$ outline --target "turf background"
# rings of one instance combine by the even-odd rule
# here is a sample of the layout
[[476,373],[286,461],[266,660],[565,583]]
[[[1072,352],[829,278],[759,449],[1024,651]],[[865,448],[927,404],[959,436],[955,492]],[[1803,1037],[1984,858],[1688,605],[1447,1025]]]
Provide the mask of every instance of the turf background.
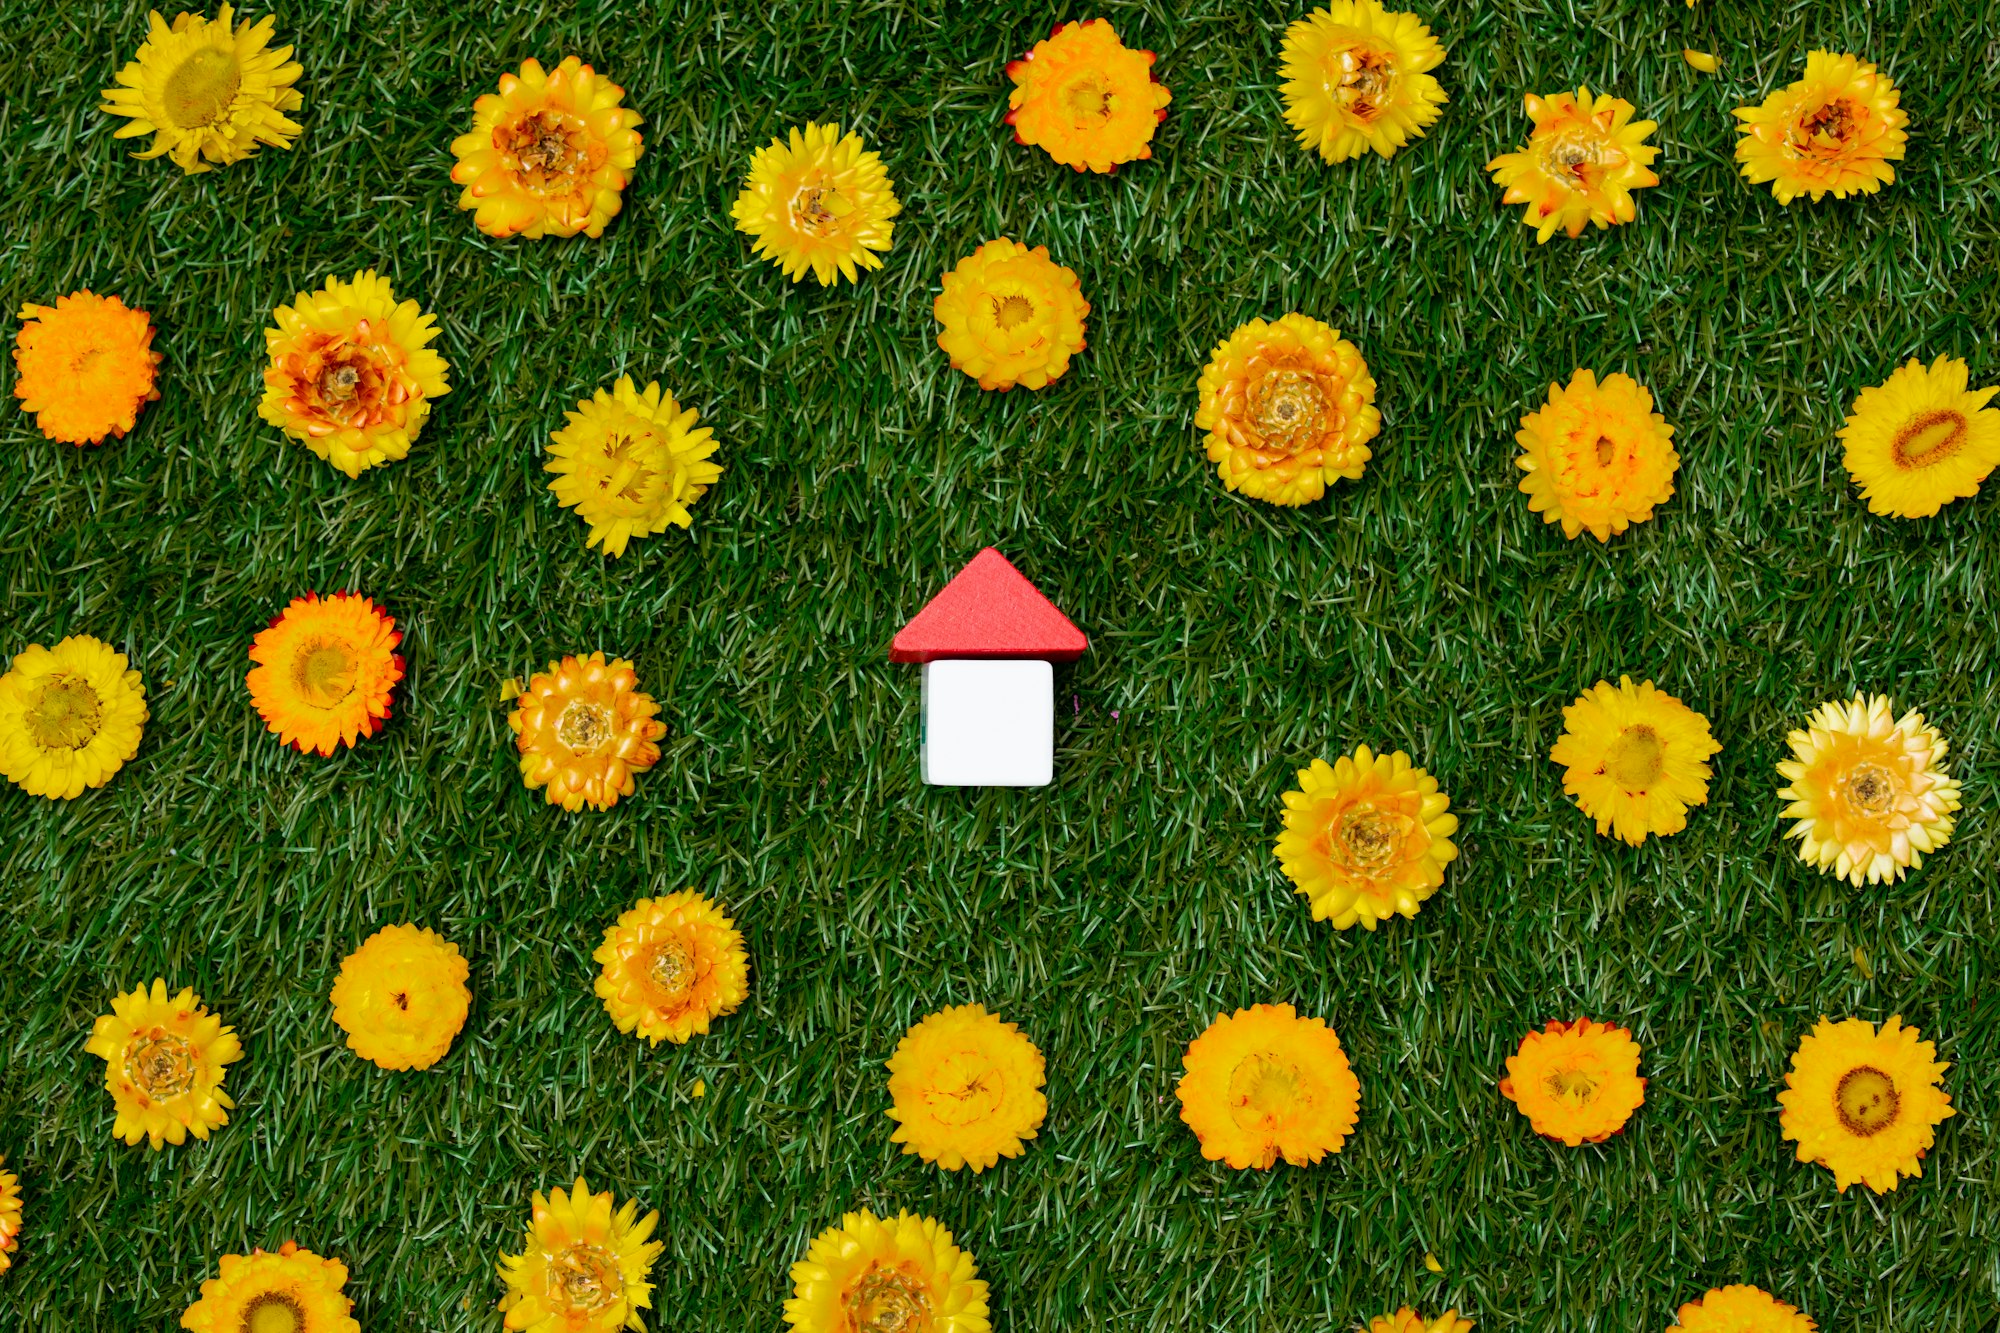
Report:
[[[1872,4],[1482,3],[1420,6],[1449,48],[1445,118],[1397,158],[1328,167],[1296,148],[1279,116],[1277,49],[1302,3],[1103,3],[1129,44],[1153,48],[1175,99],[1150,163],[1080,178],[1003,132],[1004,65],[1069,10],[933,3],[288,5],[306,101],[298,147],[199,178],[127,157],[96,97],[144,34],[144,4],[0,0],[0,298],[8,310],[88,284],[153,312],[166,391],[127,441],[87,451],[45,443],[17,410],[0,411],[1,652],[83,631],[112,640],[145,675],[153,715],[141,753],[109,787],[64,804],[0,790],[0,1150],[25,1183],[29,1232],[0,1290],[0,1327],[169,1328],[222,1254],[289,1238],[347,1261],[364,1329],[497,1329],[494,1253],[517,1245],[530,1191],[588,1174],[664,1215],[652,1328],[771,1328],[806,1240],[851,1207],[933,1212],[976,1252],[1002,1329],[1340,1329],[1400,1304],[1460,1307],[1487,1329],[1651,1330],[1712,1283],[1762,1283],[1837,1330],[1991,1329],[2000,1295],[2000,1003],[1993,797],[2000,495],[1912,523],[1870,517],[1838,465],[1842,407],[1909,355],[1970,357],[1976,383],[1999,378],[2000,6],[1988,0]],[[1060,677],[1058,784],[1036,792],[928,790],[917,781],[917,672],[885,662],[887,638],[976,548],[998,543],[1093,636],[1094,652]],[[369,265],[438,314],[454,383],[410,459],[351,482],[256,418],[263,328],[275,303]],[[1386,426],[1366,478],[1296,512],[1228,497],[1199,453],[1193,380],[1209,348],[1241,321],[1299,308],[1355,336],[1378,378]],[[1952,741],[1968,804],[1959,839],[1905,884],[1858,890],[1806,871],[1780,841],[1772,764],[1810,706],[1863,688],[1924,708]],[[624,214],[599,241],[489,242],[456,207],[447,144],[504,66],[576,51],[623,85],[648,123]],[[1370,934],[1315,925],[1268,853],[1293,768],[1361,742],[1408,749],[1439,776],[1464,820],[1463,857],[1421,916]],[[1281,998],[1336,1024],[1365,1087],[1359,1136],[1320,1168],[1240,1174],[1202,1160],[1171,1099],[1182,1046],[1217,1010]],[[1792,1047],[1819,1014],[1903,1015],[1939,1041],[1956,1107],[1921,1178],[1880,1199],[1790,1160],[1773,1101]],[[622,372],[661,380],[719,430],[727,474],[679,533],[605,561],[544,489],[543,447],[563,408]],[[977,1178],[935,1172],[890,1144],[881,1063],[917,1015],[974,998],[1021,1020],[1049,1057],[1049,1123],[1027,1156]],[[1578,363],[1637,374],[1681,431],[1679,492],[1656,519],[1603,546],[1543,526],[1513,487],[1515,419]],[[787,283],[726,220],[751,149],[806,117],[839,117],[883,151],[906,207],[885,270],[831,291]],[[1621,671],[1655,679],[1708,715],[1724,744],[1710,801],[1681,836],[1634,851],[1595,836],[1546,760],[1565,702]],[[366,591],[400,618],[411,669],[387,734],[328,761],[280,750],[246,702],[247,640],[294,593]],[[1815,45],[1881,60],[1914,119],[1897,184],[1873,199],[1784,207],[1734,174],[1730,109],[1792,79]],[[498,685],[563,652],[630,655],[672,726],[664,760],[613,813],[566,818],[517,780]],[[244,1037],[234,1121],[209,1142],[156,1153],[118,1145],[87,1030],[114,991],[157,975],[195,987]],[[590,991],[597,932],[636,896],[692,885],[727,900],[754,957],[751,1001],[707,1039],[653,1050],[614,1031]],[[1526,136],[1519,95],[1588,81],[1634,99],[1665,151],[1636,225],[1538,247],[1479,167]],[[1048,391],[983,394],[935,348],[930,302],[945,267],[996,233],[1051,247],[1092,301],[1089,351]],[[426,1074],[386,1075],[344,1051],[324,999],[340,957],[377,925],[409,918],[442,929],[472,957],[475,1010],[453,1053]],[[1494,1090],[1504,1057],[1527,1028],[1581,1011],[1631,1025],[1646,1048],[1649,1101],[1622,1138],[1577,1151],[1541,1143]],[[1719,77],[1683,65],[1683,44],[1720,53]]]

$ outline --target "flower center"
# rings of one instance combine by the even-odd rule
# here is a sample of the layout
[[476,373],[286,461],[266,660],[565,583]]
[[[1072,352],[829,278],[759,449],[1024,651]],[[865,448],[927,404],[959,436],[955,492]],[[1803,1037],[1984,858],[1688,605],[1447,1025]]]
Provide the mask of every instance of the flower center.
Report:
[[303,1313],[297,1301],[289,1293],[267,1292],[257,1295],[244,1310],[240,1328],[242,1333],[300,1333],[305,1326]]
[[1935,410],[1915,416],[1898,431],[1892,450],[1894,461],[1905,469],[1925,468],[1940,462],[1956,453],[1969,433],[1969,424],[1962,414],[1949,410]]
[[1900,785],[1889,770],[1878,764],[1868,763],[1857,766],[1848,776],[1844,784],[1844,794],[1849,805],[1861,814],[1877,817],[1887,814],[1894,806]]
[[296,690],[309,705],[324,709],[333,707],[349,697],[355,689],[355,662],[346,645],[322,640],[310,643],[294,660],[292,682]]
[[623,1288],[616,1256],[604,1246],[578,1241],[549,1256],[547,1272],[547,1301],[557,1314],[588,1314],[606,1309],[622,1297]]
[[925,1101],[933,1116],[945,1126],[959,1127],[984,1123],[998,1111],[1003,1100],[1004,1086],[1002,1079],[985,1059],[955,1055],[942,1060],[925,1093]]
[[187,1093],[193,1086],[199,1066],[198,1055],[193,1045],[185,1039],[156,1029],[147,1035],[136,1037],[127,1047],[124,1064],[125,1076],[153,1101],[167,1101]]
[[1320,419],[1326,407],[1326,395],[1317,378],[1309,372],[1295,369],[1274,369],[1265,374],[1252,389],[1249,404],[1252,423],[1266,444],[1287,454],[1295,454],[1320,436]]
[[901,1271],[883,1268],[876,1262],[849,1290],[846,1298],[847,1312],[855,1333],[928,1333],[932,1326],[929,1295],[920,1283]]
[[207,128],[224,119],[240,88],[241,72],[232,51],[206,47],[193,52],[166,79],[162,95],[167,114],[176,129],[191,130]]
[[1095,129],[1110,119],[1113,113],[1114,91],[1107,81],[1097,75],[1090,75],[1071,83],[1064,92],[1063,101],[1075,126],[1080,129]]
[[855,211],[855,205],[835,186],[826,182],[802,186],[791,203],[791,213],[796,227],[815,237],[826,237],[839,234],[845,219]]
[[1630,793],[1646,792],[1662,775],[1664,768],[1664,747],[1657,733],[1650,726],[1638,725],[1626,729],[1612,745],[1607,754],[1604,771]]
[[1598,1088],[1597,1081],[1584,1072],[1574,1069],[1559,1069],[1549,1073],[1545,1079],[1545,1088],[1552,1097],[1574,1110],[1581,1110],[1591,1102]]
[[1232,1117],[1242,1128],[1263,1128],[1292,1113],[1300,1099],[1299,1076],[1295,1066],[1272,1055],[1259,1053],[1242,1060],[1232,1072],[1229,1083],[1229,1105]]
[[25,713],[24,721],[34,744],[45,750],[80,750],[94,740],[103,725],[102,702],[94,688],[85,679],[65,673],[53,676],[45,682]]
[[322,401],[331,404],[349,404],[355,399],[361,378],[360,371],[351,363],[341,362],[329,365],[322,371],[317,384]]
[[1556,134],[1541,151],[1545,166],[1551,175],[1574,190],[1585,191],[1593,189],[1602,174],[1625,163],[1624,155],[1596,135],[1581,129],[1571,129]]
[[1837,1115],[1844,1128],[1858,1137],[1870,1137],[1893,1125],[1899,1111],[1900,1099],[1893,1080],[1881,1070],[1866,1065],[1853,1068],[1844,1075],[1837,1086],[1835,1097]]
[[611,739],[614,733],[612,711],[602,704],[584,700],[573,700],[564,709],[557,720],[556,733],[559,742],[579,753],[595,750]]
[[678,940],[668,940],[661,943],[648,962],[647,973],[652,982],[670,997],[678,999],[687,991],[695,979],[695,968],[692,953],[684,943]]
[[1801,115],[1795,123],[1790,139],[1792,147],[1798,152],[1829,156],[1837,154],[1846,148],[1850,138],[1858,128],[1853,108],[1844,100],[1836,100]]
[[513,157],[517,172],[530,187],[565,185],[586,164],[587,156],[580,141],[581,136],[570,128],[559,114],[545,109],[523,117],[503,134],[507,141],[501,148]]
[[1034,304],[1026,297],[1019,294],[1012,294],[994,299],[993,316],[996,325],[1002,332],[1011,332],[1028,322],[1034,316]]
[[1341,815],[1336,834],[1342,864],[1350,868],[1367,871],[1380,870],[1394,861],[1401,852],[1410,821],[1401,814],[1372,807],[1361,807]]
[[1339,58],[1340,74],[1334,91],[1336,99],[1349,113],[1365,123],[1371,121],[1382,113],[1394,87],[1396,74],[1392,60],[1381,52],[1349,49],[1341,52]]
[[1615,454],[1616,447],[1614,442],[1609,436],[1600,434],[1596,441],[1594,448],[1595,457],[1599,468],[1609,467]]

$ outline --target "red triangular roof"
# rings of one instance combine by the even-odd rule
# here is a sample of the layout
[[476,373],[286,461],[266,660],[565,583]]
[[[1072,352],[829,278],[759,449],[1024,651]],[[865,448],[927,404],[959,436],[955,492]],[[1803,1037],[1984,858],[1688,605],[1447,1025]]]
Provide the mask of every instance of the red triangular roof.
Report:
[[1035,658],[1057,661],[1074,661],[1088,649],[1088,641],[1081,631],[995,548],[982,549],[893,639],[889,658],[896,662],[926,662],[942,658]]

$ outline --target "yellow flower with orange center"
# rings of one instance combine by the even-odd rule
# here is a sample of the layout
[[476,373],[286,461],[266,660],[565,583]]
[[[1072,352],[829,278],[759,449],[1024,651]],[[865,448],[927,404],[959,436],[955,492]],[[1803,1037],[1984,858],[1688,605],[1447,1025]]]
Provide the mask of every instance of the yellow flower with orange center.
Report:
[[1679,1307],[1676,1324],[1668,1333],[1816,1333],[1816,1323],[1796,1308],[1778,1300],[1759,1288],[1747,1285],[1731,1285],[1706,1292],[1702,1298]]
[[1042,146],[1055,161],[1081,172],[1113,173],[1119,164],[1151,158],[1150,142],[1172,99],[1170,91],[1153,76],[1154,52],[1125,48],[1107,19],[1057,24],[1050,35],[1005,68],[1013,84],[1005,122],[1014,127],[1016,143]]
[[1809,53],[1804,76],[1756,106],[1735,109],[1742,137],[1735,152],[1743,175],[1751,184],[1770,183],[1779,203],[1788,205],[1803,194],[1817,202],[1829,193],[1842,200],[1852,194],[1873,194],[1896,177],[1891,163],[1905,158],[1907,115],[1900,106],[1900,94],[1894,83],[1874,66],[1852,55],[1816,50]]
[[1273,848],[1284,873],[1310,901],[1314,920],[1330,919],[1337,930],[1358,924],[1371,931],[1395,913],[1411,918],[1442,884],[1444,869],[1459,853],[1450,839],[1459,824],[1436,780],[1400,751],[1378,756],[1364,744],[1332,765],[1318,759],[1297,773],[1299,790],[1284,793],[1284,829]]
[[465,187],[459,201],[481,231],[494,237],[598,236],[622,208],[622,193],[643,150],[639,114],[621,105],[624,90],[572,55],[548,73],[533,57],[524,61],[518,73],[501,75],[498,94],[484,94],[474,101],[473,129],[453,140],[453,181]]
[[1403,1307],[1392,1314],[1377,1317],[1370,1322],[1364,1333],[1470,1333],[1474,1326],[1472,1321],[1460,1318],[1455,1310],[1448,1310],[1435,1319],[1428,1320],[1409,1307]]
[[602,967],[593,988],[621,1032],[634,1033],[656,1045],[663,1039],[679,1045],[709,1031],[711,1021],[735,1012],[747,996],[748,962],[742,934],[716,903],[691,889],[655,898],[641,899],[606,930],[593,958]]
[[621,557],[631,539],[691,525],[690,509],[720,476],[723,468],[710,459],[718,447],[711,428],[695,428],[698,412],[683,408],[654,381],[639,391],[630,376],[621,376],[611,391],[601,389],[565,414],[566,426],[553,434],[545,470],[556,475],[548,487],[558,500],[590,525],[586,546],[599,546],[610,556]]
[[1290,1004],[1260,1004],[1217,1019],[1189,1045],[1184,1055],[1185,1072],[1176,1087],[1182,1118],[1198,1137],[1204,1157],[1240,1169],[1269,1169],[1280,1156],[1295,1167],[1316,1163],[1329,1153],[1339,1153],[1358,1121],[1360,1089],[1336,1034],[1321,1018],[1300,1018]]
[[899,1125],[891,1137],[909,1152],[950,1171],[969,1166],[975,1174],[996,1165],[1001,1157],[1020,1156],[1024,1140],[1034,1138],[1046,1115],[1043,1055],[1019,1028],[975,1004],[950,1007],[926,1017],[907,1031],[888,1063],[892,1105],[887,1115]]
[[449,393],[447,363],[427,346],[438,334],[435,320],[413,300],[396,301],[389,280],[370,270],[358,272],[351,282],[331,277],[318,293],[297,293],[292,304],[273,311],[277,327],[264,331],[269,360],[258,414],[352,478],[369,468],[405,457],[429,416],[432,400]]
[[1495,157],[1485,167],[1504,190],[1503,204],[1525,204],[1523,222],[1538,231],[1538,243],[1546,243],[1559,227],[1575,239],[1589,223],[1604,229],[1636,218],[1635,189],[1657,185],[1660,180],[1650,168],[1660,149],[1643,142],[1657,126],[1653,121],[1633,121],[1634,106],[1625,100],[1579,87],[1574,95],[1564,91],[1544,97],[1529,94],[1524,103],[1534,126],[1528,143],[1520,150]]
[[202,1282],[200,1299],[181,1316],[180,1327],[193,1333],[360,1333],[360,1324],[351,1316],[352,1302],[343,1292],[349,1269],[339,1260],[323,1258],[287,1239],[274,1254],[256,1248],[250,1256],[230,1254],[221,1258],[218,1276]]
[[587,804],[601,811],[636,791],[634,775],[654,767],[661,755],[656,742],[666,734],[666,725],[657,720],[658,703],[638,689],[638,678],[631,661],[607,658],[600,650],[585,658],[570,656],[551,662],[547,671],[533,674],[507,721],[517,738],[522,778],[529,789],[546,788],[547,802],[573,812]]
[[[18,1177],[10,1172],[0,1169],[0,1274],[5,1273],[13,1264],[12,1252],[18,1249],[24,1214],[23,1203]],[[4,1156],[0,1156],[0,1168],[5,1166]]]
[[1839,434],[1845,444],[1843,464],[1873,513],[1908,518],[1929,517],[1954,500],[1973,496],[2000,460],[2000,411],[1989,406],[2000,386],[1970,390],[1968,363],[1941,354],[1928,369],[1914,358],[1895,371],[1883,385],[1862,389]]
[[1581,1017],[1570,1024],[1551,1020],[1544,1032],[1530,1032],[1506,1063],[1507,1075],[1500,1083],[1501,1094],[1514,1102],[1536,1133],[1572,1146],[1600,1142],[1621,1131],[1643,1102],[1647,1080],[1638,1076],[1641,1049],[1626,1029]]
[[858,279],[858,269],[879,269],[883,263],[878,254],[892,248],[893,221],[902,211],[880,155],[867,149],[857,133],[841,137],[839,125],[808,122],[803,131],[792,127],[788,141],[776,139],[753,155],[751,171],[731,211],[737,229],[755,238],[754,253],[779,265],[788,279],[800,280],[809,269],[822,287]]
[[112,136],[121,139],[154,134],[151,148],[134,156],[148,160],[165,155],[190,175],[249,158],[261,144],[288,150],[303,128],[285,114],[300,109],[304,98],[293,85],[303,72],[290,47],[268,48],[276,20],[270,17],[233,26],[234,8],[223,3],[212,21],[190,13],[179,13],[170,27],[156,10],[149,15],[149,32],[135,59],[119,70],[117,86],[103,91],[102,111],[128,119]]
[[233,1102],[222,1089],[226,1065],[242,1058],[243,1048],[232,1030],[205,1009],[191,988],[170,996],[163,980],[156,979],[149,990],[143,986],[114,997],[111,1014],[98,1017],[85,1050],[106,1060],[105,1088],[112,1095],[116,1112],[112,1134],[132,1146],[145,1138],[156,1151],[165,1143],[182,1144],[190,1133],[204,1141],[213,1129],[226,1124]]
[[1008,390],[1018,383],[1037,390],[1066,373],[1071,357],[1085,348],[1085,319],[1090,310],[1076,273],[1051,261],[1047,247],[1026,248],[1005,237],[986,242],[943,277],[941,293],[934,302],[934,316],[942,326],[937,343],[949,355],[952,366],[975,378],[985,390]]
[[338,747],[375,734],[390,715],[391,692],[404,676],[405,662],[395,650],[402,640],[393,619],[366,597],[344,592],[323,599],[312,593],[295,599],[254,638],[248,653],[254,664],[245,680],[257,712],[282,743],[330,757]]
[[650,1240],[660,1215],[653,1211],[640,1220],[635,1200],[614,1211],[615,1197],[610,1190],[594,1195],[580,1176],[569,1194],[558,1186],[546,1197],[538,1191],[533,1196],[524,1250],[520,1255],[501,1254],[498,1271],[507,1290],[499,1304],[505,1329],[549,1333],[610,1333],[623,1328],[644,1329],[639,1311],[650,1308],[650,1271],[665,1244]]
[[47,439],[79,445],[99,444],[108,436],[124,437],[135,425],[143,405],[159,398],[156,368],[164,357],[152,349],[154,329],[146,312],[127,308],[118,296],[100,297],[85,290],[57,298],[54,307],[25,303],[13,355],[19,372],[13,392]]
[[1560,523],[1571,540],[1587,530],[1604,543],[1633,523],[1651,519],[1654,509],[1672,496],[1679,458],[1671,443],[1675,430],[1655,411],[1651,393],[1630,377],[1616,372],[1599,381],[1592,370],[1577,369],[1567,388],[1551,384],[1546,406],[1522,418],[1516,437],[1524,452],[1515,462],[1525,473],[1518,488],[1529,497],[1531,511],[1542,514],[1547,523]]
[[1378,0],[1337,0],[1289,26],[1283,44],[1284,114],[1305,150],[1318,152],[1328,163],[1339,163],[1372,150],[1387,159],[1436,121],[1449,98],[1430,71],[1442,64],[1446,51],[1414,13],[1387,10]]
[[1847,879],[1853,884],[1894,882],[1950,841],[1961,802],[1960,785],[1943,766],[1949,745],[1916,709],[1896,717],[1888,695],[1857,696],[1849,703],[1828,702],[1815,709],[1806,728],[1788,733],[1792,757],[1776,766],[1788,783],[1777,794],[1787,802],[1782,817],[1795,821],[1785,837],[1800,839],[1799,857],[1806,864]]
[[362,1058],[388,1070],[427,1069],[443,1057],[465,1023],[471,999],[468,963],[455,945],[429,929],[403,924],[382,927],[344,960],[330,995],[335,1023],[347,1036],[347,1046]]
[[1635,687],[1626,675],[1615,687],[1601,680],[1564,710],[1564,730],[1550,753],[1551,761],[1565,766],[1564,789],[1595,822],[1599,836],[1611,834],[1636,847],[1649,835],[1671,835],[1685,829],[1688,807],[1705,804],[1711,769],[1707,760],[1720,751],[1705,717],[1648,681]]
[[1200,377],[1196,427],[1207,431],[1206,451],[1227,489],[1279,505],[1301,505],[1320,499],[1328,483],[1339,478],[1359,479],[1372,455],[1367,443],[1380,433],[1381,416],[1373,404],[1376,385],[1358,348],[1328,325],[1299,313],[1290,313],[1271,324],[1258,318],[1242,325],[1215,348]]
[[128,668],[128,659],[108,644],[89,635],[71,635],[49,649],[34,643],[13,658],[10,669],[0,677],[0,774],[33,795],[71,800],[87,789],[104,785],[138,750],[149,715],[140,674]]
[[1915,1028],[1903,1026],[1899,1016],[1891,1016],[1880,1028],[1858,1017],[1835,1022],[1822,1017],[1812,1032],[1802,1038],[1779,1096],[1783,1138],[1796,1142],[1796,1159],[1831,1169],[1840,1192],[1859,1182],[1878,1194],[1896,1189],[1903,1176],[1922,1176],[1922,1159],[1935,1144],[1935,1126],[1956,1113],[1939,1082],[1950,1065],[1935,1061],[1936,1050]]
[[978,1277],[973,1255],[956,1245],[951,1232],[934,1219],[902,1212],[891,1220],[864,1210],[844,1215],[841,1223],[820,1233],[810,1244],[804,1258],[790,1269],[795,1293],[784,1305],[784,1319],[798,1333],[990,1333],[988,1284]]

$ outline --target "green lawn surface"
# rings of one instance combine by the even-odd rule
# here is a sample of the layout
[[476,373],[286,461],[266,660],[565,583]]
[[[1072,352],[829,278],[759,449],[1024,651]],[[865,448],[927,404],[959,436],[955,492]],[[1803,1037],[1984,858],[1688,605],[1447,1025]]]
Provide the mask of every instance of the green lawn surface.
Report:
[[[2000,2],[1502,1],[1416,5],[1447,46],[1445,116],[1401,154],[1329,166],[1298,148],[1280,115],[1278,47],[1305,0],[1110,0],[1091,11],[925,0],[504,4],[335,0],[277,11],[305,69],[298,145],[201,177],[133,158],[97,102],[145,34],[143,3],[0,1],[0,298],[7,312],[88,285],[153,313],[165,392],[126,440],[84,450],[45,441],[11,402],[0,413],[0,655],[76,632],[107,638],[144,674],[153,717],[136,760],[73,803],[0,792],[0,1152],[24,1181],[28,1232],[0,1291],[0,1329],[170,1329],[224,1254],[291,1239],[345,1261],[364,1330],[497,1330],[495,1255],[519,1247],[531,1192],[587,1176],[663,1215],[651,1329],[773,1329],[806,1241],[851,1208],[935,1214],[976,1254],[1000,1330],[1345,1330],[1403,1304],[1459,1308],[1485,1329],[1656,1331],[1712,1284],[1760,1283],[1834,1330],[1991,1330],[2000,1301],[2000,906],[1995,896],[2000,494],[1915,522],[1870,516],[1839,466],[1843,409],[1908,357],[1966,356],[1977,384],[2000,380]],[[1060,673],[1056,785],[1031,791],[929,789],[918,780],[918,670],[886,661],[892,633],[983,545],[997,544],[1092,637],[1091,654]],[[372,266],[438,316],[453,382],[409,459],[349,480],[257,418],[264,327],[277,303]],[[1377,378],[1385,426],[1366,476],[1297,511],[1225,494],[1192,427],[1199,367],[1237,323],[1298,309],[1355,338]],[[1773,766],[1812,706],[1863,689],[1924,710],[1949,738],[1967,803],[1957,839],[1903,883],[1858,889],[1803,867],[1783,839]],[[644,119],[645,155],[603,239],[492,242],[457,208],[448,145],[503,70],[577,53],[622,85]],[[1417,919],[1342,933],[1312,920],[1269,851],[1295,768],[1362,744],[1409,751],[1451,794],[1465,853]],[[1204,1161],[1172,1098],[1184,1046],[1219,1010],[1284,1000],[1335,1025],[1363,1084],[1358,1133],[1318,1167],[1242,1173]],[[1819,1016],[1903,1017],[1937,1041],[1955,1107],[1920,1177],[1879,1198],[1792,1158],[1775,1101],[1793,1047]],[[622,373],[661,381],[717,430],[725,471],[693,525],[605,560],[544,487],[547,441],[565,409]],[[1019,1022],[1048,1056],[1048,1123],[1024,1156],[978,1176],[932,1169],[891,1143],[883,1062],[916,1017],[974,999]],[[1655,392],[1683,458],[1673,500],[1609,546],[1544,525],[1515,487],[1515,423],[1578,365],[1633,374]],[[882,151],[905,207],[883,270],[832,290],[787,282],[728,221],[752,150],[806,118],[839,119]],[[1722,745],[1710,799],[1681,835],[1633,849],[1597,836],[1547,759],[1565,703],[1620,672],[1654,680],[1708,716]],[[397,616],[410,669],[387,732],[328,760],[279,748],[247,700],[248,641],[295,594],[355,588]],[[1878,60],[1904,90],[1910,153],[1879,196],[1784,207],[1736,174],[1732,109],[1792,80],[1817,46]],[[564,815],[519,781],[500,682],[593,649],[632,658],[670,728],[662,761],[613,812]],[[155,1152],[119,1144],[88,1030],[116,992],[156,977],[195,987],[247,1045],[226,1084],[239,1109],[209,1142]],[[616,1031],[590,989],[599,932],[637,897],[692,886],[723,900],[748,936],[751,998],[707,1037],[656,1049]],[[1061,19],[1105,14],[1174,92],[1150,162],[1080,177],[1006,131],[1004,65]],[[1583,84],[1632,99],[1664,150],[1634,225],[1539,246],[1480,168],[1527,136],[1521,96]],[[938,351],[930,306],[944,269],[1004,233],[1077,270],[1091,305],[1088,350],[1046,391],[982,392]],[[341,957],[383,923],[438,928],[471,958],[474,1011],[450,1055],[425,1073],[384,1073],[344,1049],[326,997]],[[1628,1025],[1644,1046],[1648,1101],[1622,1136],[1574,1150],[1536,1138],[1495,1085],[1524,1031],[1580,1012]],[[1718,76],[1689,69],[1683,45],[1719,54]]]

